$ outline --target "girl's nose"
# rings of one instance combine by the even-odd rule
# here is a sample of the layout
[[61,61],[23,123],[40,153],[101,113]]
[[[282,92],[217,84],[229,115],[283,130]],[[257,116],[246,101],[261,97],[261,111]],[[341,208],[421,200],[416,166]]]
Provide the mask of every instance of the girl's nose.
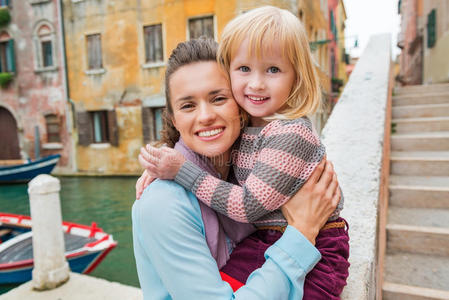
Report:
[[251,76],[248,86],[249,84],[249,88],[253,89],[254,90],[261,90],[265,88],[264,82],[262,76],[259,74],[256,73]]
[[216,116],[215,112],[211,104],[209,103],[202,103],[200,106],[198,118],[198,120],[201,124],[205,124],[206,125],[211,123],[215,120]]

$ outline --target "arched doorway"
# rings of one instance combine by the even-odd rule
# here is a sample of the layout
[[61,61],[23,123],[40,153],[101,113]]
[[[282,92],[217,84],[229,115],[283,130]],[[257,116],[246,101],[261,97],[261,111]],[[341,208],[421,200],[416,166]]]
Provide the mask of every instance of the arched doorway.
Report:
[[15,159],[19,159],[21,158],[18,138],[17,125],[15,120],[13,116],[6,108],[0,107],[0,160]]

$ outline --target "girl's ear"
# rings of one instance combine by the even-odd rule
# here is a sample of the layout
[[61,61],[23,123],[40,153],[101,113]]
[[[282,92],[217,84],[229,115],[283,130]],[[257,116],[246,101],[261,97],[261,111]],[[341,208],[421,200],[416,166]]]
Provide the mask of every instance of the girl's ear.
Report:
[[170,118],[173,125],[177,130],[177,126],[175,120],[175,119],[172,115]]

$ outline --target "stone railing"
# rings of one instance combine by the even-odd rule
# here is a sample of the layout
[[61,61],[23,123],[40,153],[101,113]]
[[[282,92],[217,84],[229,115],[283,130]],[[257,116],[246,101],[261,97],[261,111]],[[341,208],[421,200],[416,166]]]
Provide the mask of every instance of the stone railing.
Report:
[[382,230],[378,230],[378,223],[382,224],[382,204],[386,194],[388,174],[389,138],[389,120],[388,113],[391,100],[391,77],[390,73],[391,63],[390,35],[379,35],[371,38],[370,42],[357,64],[349,80],[322,133],[323,141],[326,146],[328,157],[334,164],[345,199],[344,208],[342,215],[349,223],[350,245],[350,273],[347,286],[343,292],[342,299],[354,300],[375,299],[380,280],[379,276],[378,251],[384,247],[384,238]]

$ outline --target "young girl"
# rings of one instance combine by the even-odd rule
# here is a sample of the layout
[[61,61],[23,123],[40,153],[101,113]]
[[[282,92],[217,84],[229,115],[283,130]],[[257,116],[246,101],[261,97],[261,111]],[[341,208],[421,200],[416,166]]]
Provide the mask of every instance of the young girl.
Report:
[[[313,114],[319,106],[321,93],[317,76],[312,60],[305,31],[299,20],[286,10],[268,6],[255,9],[236,17],[224,29],[219,50],[218,60],[231,80],[232,91],[236,101],[250,116],[250,126],[246,127],[235,147],[232,157],[234,184],[216,178],[185,159],[173,149],[148,147],[142,150],[139,160],[150,177],[174,180],[195,194],[198,199],[215,210],[237,221],[254,224],[258,230],[234,249],[228,262],[222,272],[244,284],[249,274],[264,263],[264,251],[280,237],[287,223],[279,208],[303,186],[315,168],[325,156],[325,150],[307,115]],[[339,216],[343,200],[316,239],[316,246],[323,257],[306,279],[304,289],[304,299],[338,299],[348,276],[349,239],[345,227],[346,222]],[[192,133],[205,140],[211,141],[224,133],[224,128],[217,126],[197,132],[191,127]]]

